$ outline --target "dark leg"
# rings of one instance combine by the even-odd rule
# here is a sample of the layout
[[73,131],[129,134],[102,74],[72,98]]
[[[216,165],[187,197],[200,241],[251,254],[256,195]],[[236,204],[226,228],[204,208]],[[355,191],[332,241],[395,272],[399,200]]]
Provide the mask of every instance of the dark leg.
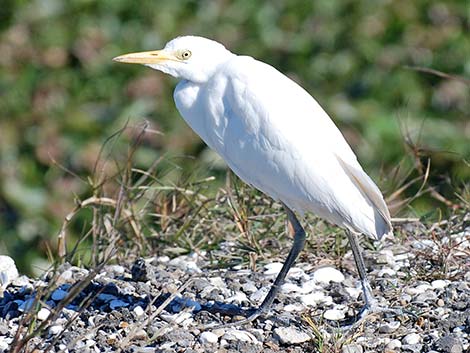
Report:
[[277,276],[266,297],[258,309],[257,309],[245,319],[235,322],[219,326],[222,327],[240,325],[251,322],[261,315],[262,315],[268,312],[280,288],[284,281],[287,274],[304,246],[306,237],[305,232],[295,215],[285,204],[284,207],[287,213],[287,221],[289,229],[294,232],[294,242],[286,260],[285,261],[281,270]]
[[373,295],[369,282],[367,278],[367,274],[364,262],[362,255],[362,250],[360,247],[359,242],[355,234],[348,230],[346,231],[351,248],[359,275],[363,291],[365,303],[365,309],[368,310],[373,309],[377,306],[377,302]]
[[368,280],[361,249],[357,238],[355,234],[348,230],[346,231],[350,245],[351,246],[354,258],[361,282],[364,296],[365,305],[353,323],[349,325],[342,326],[342,330],[348,330],[357,327],[366,317],[369,313],[383,313],[387,312],[399,316],[406,315],[414,317],[417,317],[413,312],[399,308],[390,308],[381,306],[374,297]]

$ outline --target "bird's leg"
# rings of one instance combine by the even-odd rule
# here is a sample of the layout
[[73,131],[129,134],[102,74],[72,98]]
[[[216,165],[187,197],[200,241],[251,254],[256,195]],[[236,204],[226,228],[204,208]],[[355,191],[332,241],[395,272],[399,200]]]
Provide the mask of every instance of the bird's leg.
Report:
[[364,260],[362,255],[362,251],[355,233],[348,230],[346,232],[352,251],[353,255],[359,275],[363,291],[365,303],[365,310],[374,310],[377,306],[377,300],[374,298],[370,284],[368,280]]
[[288,207],[284,205],[288,217],[287,221],[288,227],[294,234],[294,242],[286,260],[285,261],[268,294],[261,305],[256,311],[257,312],[249,317],[258,314],[253,319],[262,314],[266,313],[269,309],[277,294],[281,286],[284,282],[286,276],[304,246],[306,238],[305,232],[303,228],[293,212]]
[[364,297],[365,305],[359,314],[357,319],[355,319],[351,325],[342,326],[342,328],[347,330],[357,326],[362,322],[369,313],[387,312],[398,316],[405,315],[413,317],[418,317],[413,312],[399,308],[391,308],[379,305],[378,301],[374,298],[370,284],[368,280],[365,266],[362,254],[362,250],[359,244],[356,234],[348,230],[346,231],[361,282]]
[[287,213],[287,221],[288,227],[294,234],[294,241],[291,249],[280,271],[261,305],[245,319],[235,322],[223,325],[218,327],[225,327],[245,324],[251,322],[261,315],[265,314],[270,308],[280,288],[284,281],[287,274],[304,246],[306,238],[305,232],[303,228],[293,212],[285,205],[283,205]]

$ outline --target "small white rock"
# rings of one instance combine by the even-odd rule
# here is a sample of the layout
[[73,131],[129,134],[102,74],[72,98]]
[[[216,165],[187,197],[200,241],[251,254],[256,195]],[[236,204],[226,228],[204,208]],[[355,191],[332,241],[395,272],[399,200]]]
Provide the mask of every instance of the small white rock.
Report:
[[309,306],[316,306],[321,303],[325,303],[328,304],[332,303],[332,297],[328,296],[327,296],[322,292],[314,292],[309,294],[308,294],[301,297],[301,300],[304,305]]
[[286,304],[283,310],[287,312],[299,312],[304,310],[304,306],[303,306],[300,304]]
[[242,288],[245,293],[251,294],[257,291],[257,287],[255,286],[253,282],[248,282],[244,284],[243,284]]
[[344,275],[338,270],[332,267],[324,267],[315,271],[313,275],[313,279],[318,283],[323,283],[327,284],[331,282],[342,283],[345,279]]
[[117,275],[121,275],[125,273],[125,268],[123,266],[119,265],[110,265],[106,270],[110,272],[112,272]]
[[72,270],[68,269],[64,271],[59,275],[59,283],[66,283],[73,280],[73,274]]
[[356,288],[350,287],[345,287],[346,292],[354,299],[360,298],[359,297],[359,296],[362,292],[362,289],[360,287]]
[[54,325],[50,327],[48,331],[50,335],[56,335],[62,332],[63,328],[61,325]]
[[420,343],[421,342],[421,338],[419,334],[415,333],[411,333],[407,335],[402,339],[402,343],[405,344],[411,345]]
[[377,263],[382,264],[387,264],[393,266],[395,263],[396,262],[395,257],[392,251],[387,249],[385,249],[380,251],[377,257]]
[[344,345],[342,348],[342,353],[363,353],[363,347],[359,344],[351,343],[353,344]]
[[270,288],[268,287],[262,287],[252,294],[250,296],[250,301],[257,303],[261,302],[266,296],[269,291]]
[[228,331],[223,335],[223,339],[227,340],[228,341],[240,341],[247,342],[255,344],[259,344],[259,342],[255,336],[251,333],[246,331],[234,329]]
[[431,282],[431,286],[435,289],[444,289],[448,284],[448,282],[444,280],[435,280]]
[[418,240],[413,242],[413,243],[410,245],[416,249],[423,250],[438,250],[438,248],[437,243],[432,240],[428,239],[424,239],[422,240]]
[[9,351],[10,347],[10,345],[13,340],[12,338],[8,338],[4,336],[0,336],[0,350],[1,352],[5,352]]
[[162,314],[161,317],[162,318],[168,322],[173,322],[177,324],[180,324],[187,320],[192,318],[193,314],[189,312],[181,311],[183,312],[181,312],[174,314]]
[[410,287],[406,289],[406,293],[411,294],[409,295],[414,295],[423,293],[428,290],[432,290],[432,286],[428,284],[421,284],[416,287]]
[[323,317],[328,320],[336,321],[341,320],[345,318],[345,315],[343,311],[336,309],[329,309],[324,312]]
[[285,283],[281,286],[281,291],[284,293],[290,293],[294,292],[301,293],[303,292],[303,289],[299,286],[293,283],[289,282]]
[[312,340],[311,339],[311,337],[306,333],[295,328],[291,327],[280,327],[274,329],[274,333],[278,338],[281,343],[286,344],[298,344]]
[[46,308],[42,308],[38,311],[37,316],[38,320],[43,321],[44,321],[49,317],[50,311],[50,310]]
[[283,265],[282,263],[278,262],[274,262],[272,263],[267,264],[263,267],[266,269],[264,273],[266,275],[277,275],[280,271]]
[[195,261],[188,260],[189,257],[185,256],[180,256],[169,261],[168,265],[176,267],[186,272],[191,273],[201,273],[202,271],[198,266]]
[[207,331],[203,332],[199,335],[199,341],[203,344],[213,344],[218,342],[218,336],[215,334],[211,332]]
[[231,303],[240,304],[244,302],[248,301],[248,299],[245,293],[238,291],[236,291],[235,294],[228,298],[226,300],[227,303]]
[[378,276],[381,277],[387,276],[390,277],[394,277],[396,275],[396,271],[390,268],[386,267],[385,267],[378,272]]
[[0,255],[0,295],[12,281],[18,278],[19,274],[14,261],[10,256]]
[[393,339],[386,345],[386,349],[394,351],[393,350],[401,348],[402,344],[399,339]]
[[391,321],[393,322],[389,322],[382,324],[379,328],[379,332],[382,333],[391,333],[397,330],[400,326],[400,322],[398,321]]
[[133,310],[134,314],[138,317],[143,316],[145,312],[141,306],[136,306]]

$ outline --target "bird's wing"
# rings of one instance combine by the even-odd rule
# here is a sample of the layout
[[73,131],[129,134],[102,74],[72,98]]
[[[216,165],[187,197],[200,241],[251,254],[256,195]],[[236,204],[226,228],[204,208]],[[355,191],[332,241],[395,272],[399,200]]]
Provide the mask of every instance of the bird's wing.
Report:
[[391,233],[392,229],[391,219],[389,211],[381,192],[377,186],[369,176],[364,171],[360,165],[351,165],[344,161],[340,156],[336,156],[338,161],[347,175],[358,188],[366,199],[375,206],[375,210],[380,216],[380,218],[384,221],[380,226],[384,229],[377,230],[377,233],[384,235]]
[[352,151],[340,132],[325,112],[311,96],[297,84],[272,67],[248,57],[236,57],[220,69],[198,98],[206,104],[205,110],[192,119],[197,121],[199,132],[205,141],[223,157],[231,168],[241,179],[300,212],[311,211],[339,225],[379,238],[388,227],[389,221],[388,211],[379,190],[362,169]]

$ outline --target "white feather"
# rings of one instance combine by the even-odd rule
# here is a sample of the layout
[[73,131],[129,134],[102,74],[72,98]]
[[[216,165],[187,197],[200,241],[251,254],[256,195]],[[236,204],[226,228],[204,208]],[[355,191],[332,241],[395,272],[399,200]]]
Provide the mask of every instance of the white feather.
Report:
[[303,88],[269,65],[245,56],[233,56],[222,64],[204,84],[183,81],[178,84],[174,96],[177,107],[184,119],[207,144],[224,158],[231,169],[244,181],[301,213],[312,212],[336,224],[377,239],[391,231],[390,216],[380,191],[363,170],[353,152],[338,129],[317,102]]

